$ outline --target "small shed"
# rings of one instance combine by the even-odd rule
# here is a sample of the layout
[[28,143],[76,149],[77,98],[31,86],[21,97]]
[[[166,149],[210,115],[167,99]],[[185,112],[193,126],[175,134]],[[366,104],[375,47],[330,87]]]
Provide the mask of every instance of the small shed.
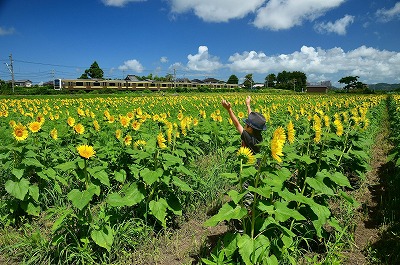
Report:
[[328,91],[328,87],[324,85],[307,85],[306,88],[306,93],[327,93]]

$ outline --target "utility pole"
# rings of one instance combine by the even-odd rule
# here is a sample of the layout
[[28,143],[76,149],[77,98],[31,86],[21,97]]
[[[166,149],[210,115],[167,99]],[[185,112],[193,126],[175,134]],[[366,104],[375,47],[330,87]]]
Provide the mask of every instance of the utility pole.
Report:
[[174,67],[174,88],[176,88],[176,70]]
[[11,74],[12,78],[12,90],[14,94],[15,82],[14,76],[13,63],[12,55],[11,53],[9,57],[10,59],[10,65],[6,63],[7,66]]

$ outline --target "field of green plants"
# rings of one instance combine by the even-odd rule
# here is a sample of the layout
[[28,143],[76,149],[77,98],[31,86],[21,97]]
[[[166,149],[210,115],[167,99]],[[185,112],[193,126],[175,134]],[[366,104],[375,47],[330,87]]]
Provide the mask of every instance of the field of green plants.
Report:
[[[248,94],[231,93],[225,94],[163,95],[96,97],[63,97],[0,99],[0,229],[0,254],[26,264],[118,264],[126,261],[148,236],[176,226],[176,218],[207,204],[223,193],[227,197],[203,225],[211,227],[225,221],[230,228],[213,250],[200,260],[205,264],[298,264],[299,259],[306,263],[321,261],[340,264],[342,258],[332,251],[348,237],[352,228],[342,209],[350,212],[360,205],[349,193],[359,186],[369,169],[370,151],[384,109],[389,105],[394,133],[399,132],[400,97],[383,95],[272,95],[257,93],[251,95],[252,109],[266,116],[267,124],[260,154],[255,155],[240,147],[240,138],[221,103],[222,98],[229,100],[236,115],[241,119],[246,115],[245,99]],[[211,155],[220,157],[219,172],[204,172],[195,166],[197,159]],[[400,166],[400,150],[396,150],[390,158]]]

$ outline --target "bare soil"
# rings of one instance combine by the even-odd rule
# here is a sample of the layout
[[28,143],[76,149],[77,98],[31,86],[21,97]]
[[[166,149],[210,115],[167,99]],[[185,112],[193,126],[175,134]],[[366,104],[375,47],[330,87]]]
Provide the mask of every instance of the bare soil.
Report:
[[367,173],[365,182],[362,183],[360,187],[354,195],[355,199],[362,204],[355,214],[355,220],[354,243],[351,249],[345,255],[347,259],[345,264],[352,265],[368,264],[377,263],[371,261],[369,255],[370,247],[380,241],[384,240],[382,230],[384,215],[383,209],[384,207],[382,197],[387,189],[386,178],[390,175],[394,168],[393,162],[387,162],[387,157],[392,147],[389,142],[389,125],[387,120],[384,120],[381,128],[375,140],[375,143],[372,149],[371,166],[371,170]]

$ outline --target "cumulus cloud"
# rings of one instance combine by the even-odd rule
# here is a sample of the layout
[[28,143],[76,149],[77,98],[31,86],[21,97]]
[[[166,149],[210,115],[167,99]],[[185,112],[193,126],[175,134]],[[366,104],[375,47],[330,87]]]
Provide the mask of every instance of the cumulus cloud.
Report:
[[0,27],[0,36],[7,35],[11,35],[15,33],[15,29],[13,28],[8,28]]
[[164,56],[160,58],[160,62],[163,63],[167,63],[168,62],[168,58]]
[[103,3],[107,6],[109,6],[122,7],[131,2],[139,2],[148,1],[146,0],[102,0]]
[[187,65],[188,69],[198,71],[210,72],[218,69],[222,67],[222,63],[219,62],[219,58],[211,55],[208,52],[208,47],[206,46],[199,46],[198,51],[198,53],[194,55],[190,54],[187,57],[189,61],[188,61]]
[[339,35],[345,35],[347,31],[346,30],[347,27],[354,22],[354,16],[349,15],[345,15],[344,17],[334,22],[320,23],[316,24],[314,27],[315,30],[320,33],[335,33]]
[[397,2],[393,8],[389,9],[379,9],[376,13],[377,17],[382,21],[385,22],[398,18],[400,18],[400,2]]
[[131,70],[135,72],[139,73],[143,72],[144,68],[140,63],[140,62],[135,59],[131,59],[133,60],[128,60],[124,62],[125,63],[117,68],[122,71]]
[[256,17],[254,21],[254,25],[259,28],[268,28],[272,30],[277,30],[288,29],[294,26],[299,25],[308,20],[311,21],[321,16],[326,12],[341,5],[346,0],[326,0],[322,1],[318,0],[271,0],[267,1],[266,5],[257,10]]
[[197,16],[205,21],[212,22],[226,22],[232,19],[242,18],[248,14],[253,12],[263,4],[266,0],[245,0],[247,1],[239,0],[190,0],[192,1],[184,0],[170,0],[172,8],[171,9],[173,13],[183,13],[191,11]]
[[377,81],[394,80],[400,75],[400,52],[395,52],[375,49],[370,47],[362,46],[356,49],[346,52],[341,48],[337,47],[325,50],[319,47],[315,48],[314,47],[302,46],[300,51],[296,51],[290,54],[282,54],[269,56],[262,52],[250,51],[251,52],[236,53],[229,57],[227,66],[234,72],[267,74],[273,72],[277,73],[284,70],[289,71],[303,71],[308,77],[327,76],[331,77],[340,75],[344,76],[349,75],[356,75],[365,78]]

